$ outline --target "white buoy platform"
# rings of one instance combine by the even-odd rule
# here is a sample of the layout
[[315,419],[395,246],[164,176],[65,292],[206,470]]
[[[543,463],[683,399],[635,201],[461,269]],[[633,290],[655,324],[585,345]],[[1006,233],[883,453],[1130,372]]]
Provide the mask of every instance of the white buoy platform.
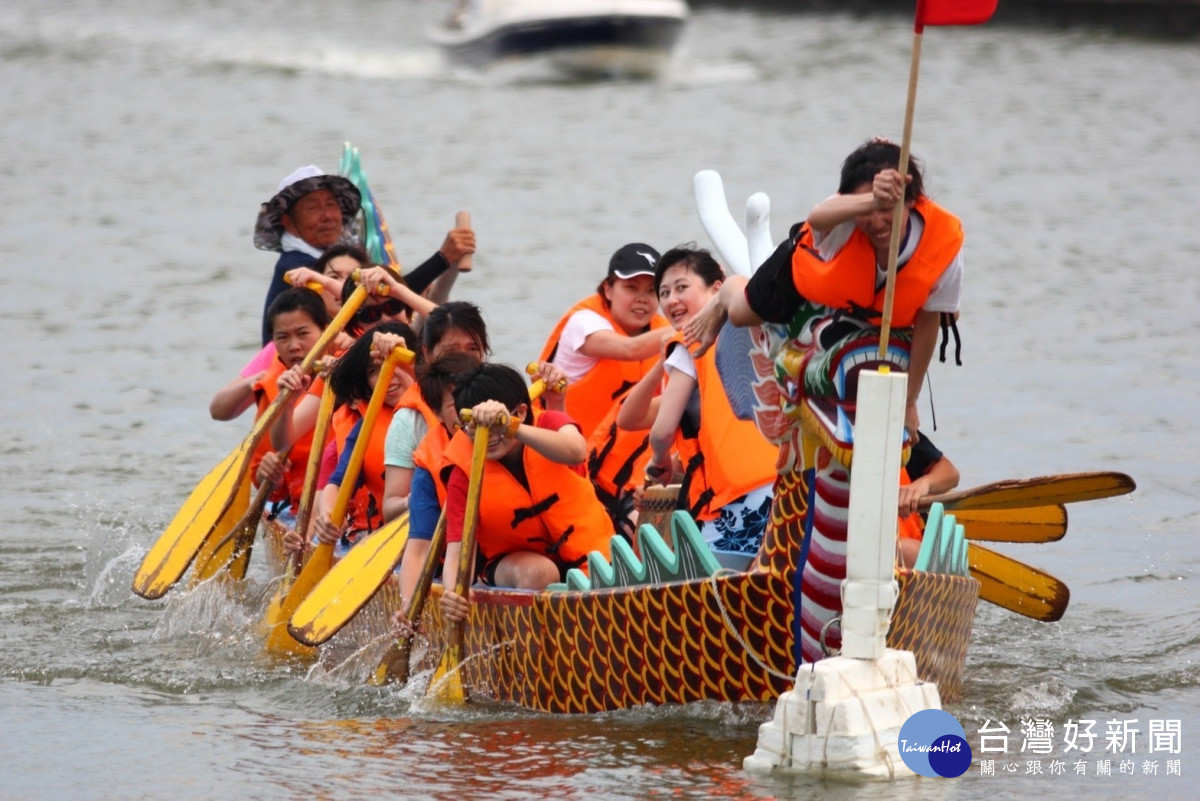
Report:
[[744,770],[761,773],[776,771],[844,771],[867,776],[890,777],[914,775],[898,754],[898,732],[908,718],[922,709],[941,709],[937,685],[919,681],[912,652],[887,649],[885,640],[898,590],[894,575],[900,464],[907,378],[903,373],[865,372],[859,376],[848,528],[847,576],[842,587],[842,654],[800,666],[794,689],[779,697],[773,719],[760,727],[756,752],[744,760]]

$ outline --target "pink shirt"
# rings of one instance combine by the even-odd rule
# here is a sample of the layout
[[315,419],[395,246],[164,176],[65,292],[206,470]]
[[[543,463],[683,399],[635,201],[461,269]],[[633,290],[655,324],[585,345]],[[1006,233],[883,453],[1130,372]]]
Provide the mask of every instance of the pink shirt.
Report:
[[269,368],[275,359],[277,351],[273,341],[267,343],[251,360],[240,372],[241,377],[249,377]]

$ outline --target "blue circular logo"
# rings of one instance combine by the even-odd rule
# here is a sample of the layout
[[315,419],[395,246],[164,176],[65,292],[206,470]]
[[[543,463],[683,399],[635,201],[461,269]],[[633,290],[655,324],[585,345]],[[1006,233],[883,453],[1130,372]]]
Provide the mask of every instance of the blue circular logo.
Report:
[[902,725],[898,738],[899,753],[906,766],[921,776],[953,778],[962,775],[969,768],[973,753],[965,738],[965,730],[954,716],[940,709],[929,709],[916,712]]

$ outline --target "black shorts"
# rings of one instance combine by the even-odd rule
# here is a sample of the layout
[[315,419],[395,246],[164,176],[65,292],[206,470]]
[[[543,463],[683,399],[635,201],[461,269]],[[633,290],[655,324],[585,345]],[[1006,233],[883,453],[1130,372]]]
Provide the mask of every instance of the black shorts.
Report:
[[[509,554],[505,553],[485,561],[482,565],[478,573],[477,580],[488,586],[494,587],[498,586],[496,583],[495,574],[500,562]],[[565,582],[567,573],[573,566],[565,565],[557,560],[553,560],[558,568],[559,572],[559,582]]]

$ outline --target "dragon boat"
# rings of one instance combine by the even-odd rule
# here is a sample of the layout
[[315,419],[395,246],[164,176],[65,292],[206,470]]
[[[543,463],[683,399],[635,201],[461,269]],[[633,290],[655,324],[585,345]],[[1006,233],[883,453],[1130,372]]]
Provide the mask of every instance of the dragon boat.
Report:
[[[587,574],[572,570],[565,583],[540,592],[473,586],[471,611],[465,627],[460,676],[465,691],[474,698],[550,713],[594,713],[642,705],[681,704],[697,701],[772,701],[794,685],[798,667],[814,645],[832,653],[838,643],[838,592],[820,593],[844,576],[844,547],[840,567],[829,543],[846,539],[853,402],[856,372],[880,366],[862,355],[868,341],[821,356],[820,403],[810,406],[793,393],[805,385],[799,374],[814,364],[810,337],[762,330],[728,340],[749,346],[754,370],[752,413],[764,434],[781,446],[770,521],[760,550],[745,570],[721,569],[686,512],[645,513],[634,544],[615,536],[611,563],[593,552]],[[940,559],[938,570],[897,570],[899,593],[887,639],[888,647],[914,652],[918,679],[937,683],[942,700],[958,700],[980,586],[967,569],[963,529],[948,516],[927,535],[927,551],[960,557]],[[391,617],[402,602],[390,578],[326,647],[370,656],[372,643],[387,643]],[[439,607],[440,585],[434,585],[420,622],[425,647],[414,647],[411,673],[433,669],[448,640]],[[274,564],[282,566],[282,529],[272,523],[265,538]],[[897,369],[906,367],[906,341],[892,351]]]
[[[475,587],[454,674],[472,697],[552,713],[594,713],[643,705],[776,700],[810,675],[797,670],[839,650],[858,381],[865,373],[906,370],[910,334],[894,331],[879,356],[879,331],[867,329],[833,337],[826,329],[837,320],[827,308],[805,304],[788,324],[724,330],[718,339],[717,366],[734,410],[779,447],[778,470],[765,538],[756,556],[738,570],[719,565],[693,522],[668,493],[645,504],[635,542],[614,537],[611,563],[592,553],[587,572],[571,571],[563,584],[539,592]],[[944,510],[989,510],[1002,515],[969,522],[993,528],[984,541],[1050,542],[1066,534],[1065,502],[1111,497],[1134,490],[1132,478],[1120,473],[1091,473],[1009,481],[949,494],[931,507],[915,569],[897,569],[891,606],[885,644],[914,656],[888,680],[935,682],[942,701],[958,701],[975,609],[980,597],[1038,620],[1061,618],[1070,595],[1065,585],[1043,572],[965,541],[963,524]],[[353,662],[378,679],[396,652],[390,621],[403,604],[390,574],[403,543],[402,521],[389,524],[360,544],[320,582],[288,564],[280,522],[265,517],[264,549],[270,569],[283,579],[265,619],[269,653],[309,654],[315,645],[337,665]],[[161,598],[193,564],[193,583],[227,575],[242,580],[267,491],[250,504],[247,458],[265,429],[258,423],[247,438],[202,480],[142,563],[133,581],[134,592],[148,599]],[[713,182],[698,173],[697,196],[703,222],[731,265],[738,249],[771,248],[764,208],[756,195],[747,206],[748,237],[726,235],[735,226],[713,221]],[[450,628],[440,616],[440,584],[433,584],[406,673],[431,672],[448,645]],[[298,620],[305,596],[320,596],[327,582],[329,607],[336,607],[323,636],[306,639]],[[353,599],[339,601],[338,566],[358,586]],[[387,248],[386,228],[377,214],[366,239]],[[867,437],[868,464],[890,462]],[[886,508],[874,512],[881,525],[875,544],[886,546]],[[361,566],[373,560],[370,581],[359,581]],[[376,534],[387,549],[363,548]],[[374,203],[364,184],[364,206]],[[858,598],[847,611],[861,612]]]

